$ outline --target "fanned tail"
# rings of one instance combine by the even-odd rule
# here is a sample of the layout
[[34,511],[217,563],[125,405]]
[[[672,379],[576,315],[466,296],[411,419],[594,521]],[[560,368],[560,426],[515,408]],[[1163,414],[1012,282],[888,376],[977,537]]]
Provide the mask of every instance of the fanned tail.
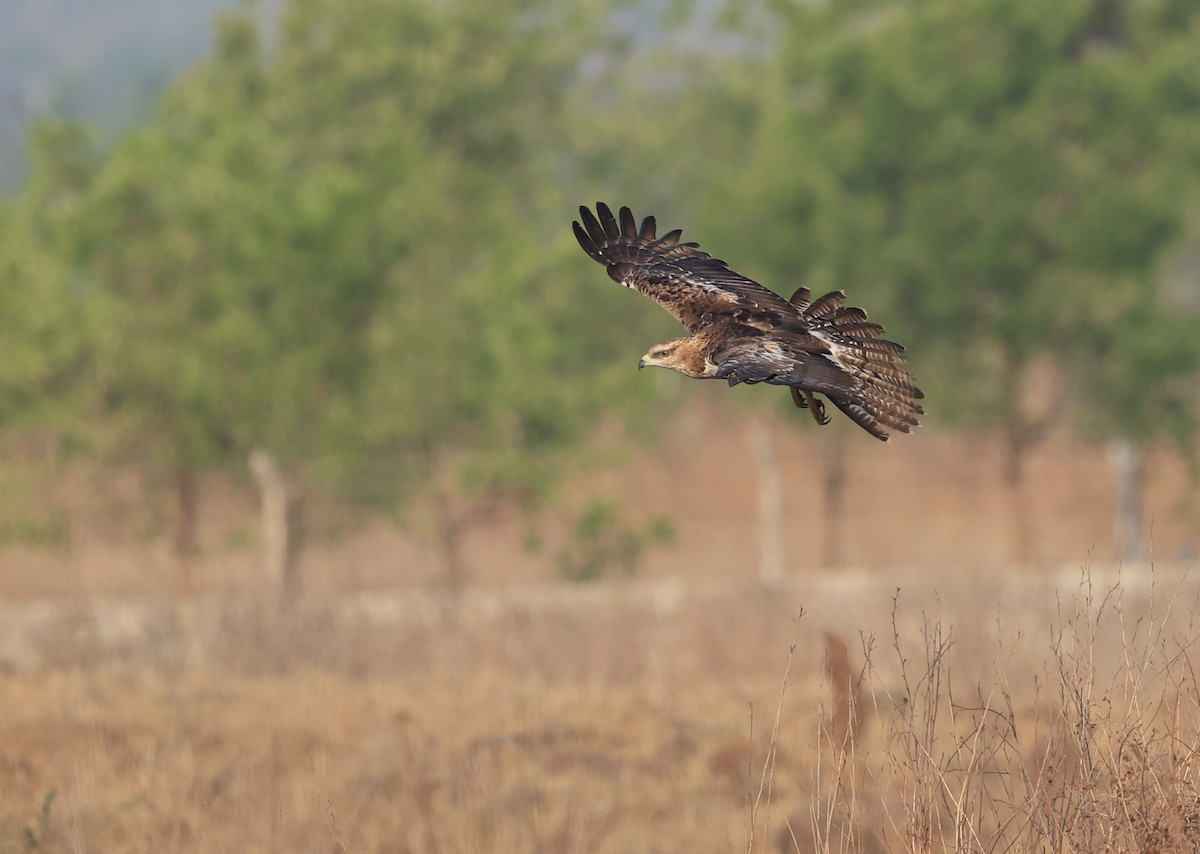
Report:
[[851,398],[830,398],[841,411],[874,436],[885,441],[890,437],[889,429],[909,434],[919,423],[924,410],[919,402],[925,397],[906,368],[905,348],[900,344],[881,338],[883,327],[868,320],[863,309],[843,305],[846,297],[843,291],[835,291],[811,301],[807,290],[802,289],[792,297],[811,326],[811,332],[829,343],[834,358],[860,385]]

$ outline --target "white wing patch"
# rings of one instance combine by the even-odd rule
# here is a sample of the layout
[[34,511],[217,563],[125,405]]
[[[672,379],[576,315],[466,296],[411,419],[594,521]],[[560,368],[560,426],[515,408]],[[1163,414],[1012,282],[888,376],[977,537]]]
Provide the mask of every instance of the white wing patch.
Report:
[[839,368],[845,372],[853,379],[855,388],[861,388],[864,382],[865,372],[855,364],[853,359],[848,360],[843,357],[843,353],[851,352],[848,348],[833,341],[820,330],[809,329],[809,334],[823,343],[829,348],[829,353],[821,354]]
[[808,332],[811,336],[822,342],[829,349],[829,353],[823,355],[835,364],[844,369],[848,367],[845,362],[841,357],[841,353],[845,351],[844,347],[838,344],[833,341],[821,331],[814,329],[809,329]]

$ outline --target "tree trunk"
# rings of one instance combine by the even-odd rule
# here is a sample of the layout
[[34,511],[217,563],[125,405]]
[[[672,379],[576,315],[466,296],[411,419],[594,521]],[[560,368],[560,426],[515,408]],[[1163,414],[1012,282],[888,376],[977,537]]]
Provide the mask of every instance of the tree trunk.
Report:
[[1143,472],[1143,461],[1139,445],[1124,438],[1109,443],[1109,460],[1113,475],[1116,497],[1115,540],[1119,560],[1126,565],[1138,565],[1146,560],[1146,547],[1142,536],[1143,518],[1140,496],[1140,489]]
[[197,504],[195,472],[181,463],[175,468],[174,479],[176,502],[176,516],[172,539],[172,553],[175,562],[181,591],[184,596],[191,596],[194,591],[194,566],[193,562],[196,551]]
[[1032,365],[1017,358],[1013,352],[1007,352],[1002,375],[1003,397],[1008,416],[1004,426],[1004,453],[1002,477],[1007,493],[1011,539],[1011,559],[1022,566],[1039,563],[1034,521],[1029,512],[1025,492],[1026,470],[1030,452],[1047,438],[1053,426],[1059,419],[1067,404],[1070,395],[1069,385],[1055,380],[1054,363],[1045,363],[1041,369],[1051,371],[1052,385],[1041,412],[1036,415],[1029,410],[1038,408],[1030,398],[1029,382]]
[[844,547],[845,497],[847,478],[845,431],[832,435],[828,443],[828,453],[823,462],[823,546],[822,563],[825,568],[842,566],[845,560]]
[[1028,452],[1032,446],[1024,434],[1025,430],[1019,425],[1011,423],[1005,433],[1005,455],[1003,465],[1003,479],[1008,497],[1010,526],[1010,552],[1013,562],[1023,566],[1036,562],[1033,532],[1025,497],[1025,477]]
[[287,607],[299,594],[298,560],[300,501],[290,493],[287,482],[271,454],[263,449],[256,449],[249,455],[249,467],[258,487],[260,496],[260,518],[264,575],[280,606]]
[[759,575],[762,582],[769,585],[775,585],[782,581],[784,574],[784,530],[783,485],[774,443],[769,427],[757,422],[750,432],[751,451],[758,471],[760,537]]
[[445,589],[455,595],[461,593],[465,586],[468,574],[466,561],[463,555],[463,543],[466,535],[467,521],[464,513],[456,512],[449,494],[439,493],[437,500],[437,531],[438,545],[442,555],[443,566],[442,579]]

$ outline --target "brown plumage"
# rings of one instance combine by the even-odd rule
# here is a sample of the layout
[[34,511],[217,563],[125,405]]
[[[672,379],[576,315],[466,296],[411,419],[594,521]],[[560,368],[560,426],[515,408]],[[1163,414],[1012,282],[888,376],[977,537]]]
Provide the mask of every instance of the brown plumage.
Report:
[[638,365],[667,367],[691,377],[726,379],[730,384],[763,382],[790,387],[795,405],[809,409],[817,423],[829,423],[817,392],[875,437],[887,441],[891,430],[907,433],[919,424],[923,394],[905,368],[904,347],[880,337],[884,327],[869,321],[863,309],[845,306],[845,293],[837,290],[814,300],[808,288],[800,288],[788,300],[732,270],[725,263],[700,250],[698,244],[681,242],[679,229],[657,238],[655,217],[649,216],[639,226],[627,206],[615,218],[607,205],[598,202],[595,213],[581,206],[581,222],[572,223],[579,244],[592,258],[606,266],[610,278],[653,299],[682,323],[690,335],[652,347]]

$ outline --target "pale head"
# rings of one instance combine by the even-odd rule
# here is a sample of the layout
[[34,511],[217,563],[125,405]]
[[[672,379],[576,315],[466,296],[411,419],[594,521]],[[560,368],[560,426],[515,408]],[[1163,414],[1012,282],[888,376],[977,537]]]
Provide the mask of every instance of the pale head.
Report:
[[704,377],[706,373],[706,360],[702,344],[693,337],[676,339],[655,345],[639,360],[639,369],[649,366],[668,368],[694,378]]

